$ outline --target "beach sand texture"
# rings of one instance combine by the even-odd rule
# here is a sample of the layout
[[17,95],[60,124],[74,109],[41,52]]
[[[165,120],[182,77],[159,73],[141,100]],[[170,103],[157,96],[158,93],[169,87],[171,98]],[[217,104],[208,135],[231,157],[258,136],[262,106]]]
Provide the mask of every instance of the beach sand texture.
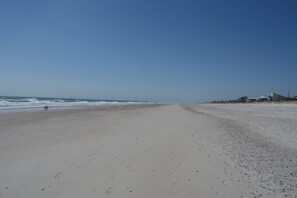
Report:
[[207,105],[150,105],[68,110],[55,110],[31,112],[6,113],[0,114],[0,198],[45,198],[102,197],[141,198],[158,197],[162,198],[171,197],[218,197],[222,198],[239,197],[297,197],[297,105],[279,104],[211,104]]

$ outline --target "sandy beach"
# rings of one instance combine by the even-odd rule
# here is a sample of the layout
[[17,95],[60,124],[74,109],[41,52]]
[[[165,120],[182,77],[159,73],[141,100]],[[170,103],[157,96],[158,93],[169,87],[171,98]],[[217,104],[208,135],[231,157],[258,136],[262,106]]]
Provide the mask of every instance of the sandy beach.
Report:
[[163,198],[170,197],[202,197],[239,198],[258,197],[297,197],[297,104],[235,104],[181,105],[144,105],[98,108],[4,113],[0,114],[0,198],[48,198],[59,197],[63,198],[96,197],[146,198],[157,197]]

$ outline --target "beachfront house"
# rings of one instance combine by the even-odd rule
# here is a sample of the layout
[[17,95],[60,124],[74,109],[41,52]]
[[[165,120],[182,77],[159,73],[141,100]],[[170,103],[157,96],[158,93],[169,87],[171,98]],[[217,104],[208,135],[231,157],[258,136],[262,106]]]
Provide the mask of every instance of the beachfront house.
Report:
[[270,100],[270,98],[265,96],[261,96],[256,100],[259,101],[266,101]]
[[286,97],[273,92],[271,94],[272,101],[277,101],[286,100],[289,98]]
[[246,102],[253,102],[257,101],[257,98],[248,98]]
[[238,97],[237,102],[241,103],[245,103],[248,99],[248,97],[246,96],[244,96],[239,98]]

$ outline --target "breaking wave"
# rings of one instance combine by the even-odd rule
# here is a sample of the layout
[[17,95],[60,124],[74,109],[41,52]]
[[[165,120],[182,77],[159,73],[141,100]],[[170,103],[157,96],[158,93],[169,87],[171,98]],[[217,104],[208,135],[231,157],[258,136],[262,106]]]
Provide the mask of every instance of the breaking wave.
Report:
[[0,110],[10,110],[40,108],[44,108],[45,106],[58,108],[59,107],[73,107],[94,106],[107,106],[137,104],[142,104],[145,102],[126,101],[106,100],[84,99],[61,98],[52,98],[30,97],[22,97],[0,96]]

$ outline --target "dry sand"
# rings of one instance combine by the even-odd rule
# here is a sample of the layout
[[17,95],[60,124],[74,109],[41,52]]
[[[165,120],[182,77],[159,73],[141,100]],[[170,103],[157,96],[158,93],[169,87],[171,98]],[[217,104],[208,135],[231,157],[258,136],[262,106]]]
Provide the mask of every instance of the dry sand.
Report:
[[74,110],[54,110],[34,112],[5,113],[0,115],[0,198],[80,197],[127,197],[132,198],[161,197],[221,197],[293,197],[297,196],[296,167],[297,162],[296,151],[296,136],[297,110],[296,106],[284,106],[214,105],[151,105],[147,106],[131,106],[96,109]]

